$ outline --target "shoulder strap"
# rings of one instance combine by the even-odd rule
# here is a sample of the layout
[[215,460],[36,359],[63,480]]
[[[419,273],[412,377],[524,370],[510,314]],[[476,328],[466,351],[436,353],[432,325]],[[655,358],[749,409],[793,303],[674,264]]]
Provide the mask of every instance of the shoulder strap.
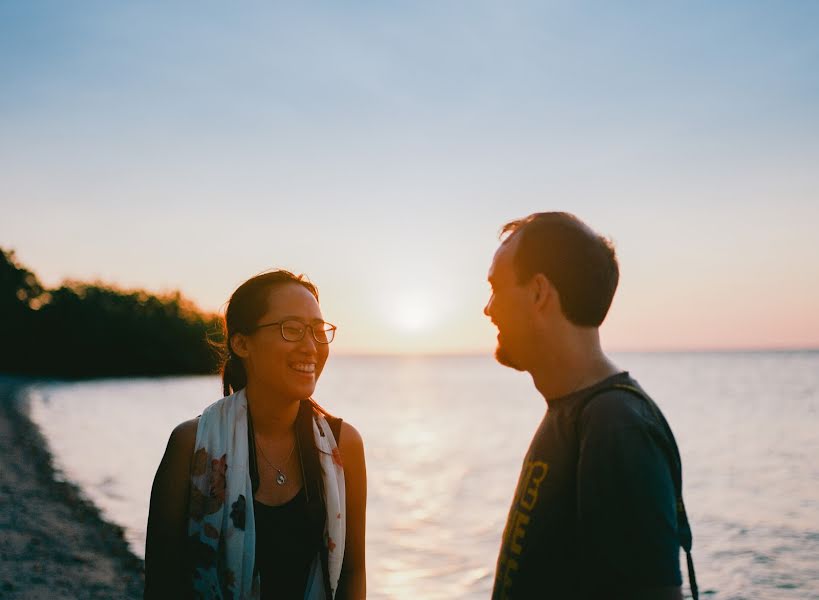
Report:
[[[691,551],[692,547],[692,536],[682,496],[681,459],[672,433],[665,423],[657,406],[651,398],[640,389],[634,386],[626,384],[614,384],[597,390],[585,398],[580,405],[579,414],[583,413],[591,401],[604,393],[616,390],[626,391],[638,396],[646,402],[660,427],[656,431],[656,437],[667,459],[675,490],[679,541],[686,555],[689,583],[693,600],[698,600],[698,589]],[[580,420],[578,417],[578,435]]]
[[329,425],[337,445],[340,445],[341,428],[342,422],[342,418],[328,416],[325,417]]

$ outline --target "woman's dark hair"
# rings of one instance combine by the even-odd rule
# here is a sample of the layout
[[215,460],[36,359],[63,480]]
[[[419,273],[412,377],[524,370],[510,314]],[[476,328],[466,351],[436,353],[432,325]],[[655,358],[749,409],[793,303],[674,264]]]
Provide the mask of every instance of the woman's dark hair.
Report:
[[568,320],[578,326],[597,327],[601,325],[610,307],[619,279],[619,268],[614,247],[611,241],[597,234],[573,214],[562,212],[542,212],[508,223],[502,228],[501,235],[509,234],[504,243],[515,237],[519,240],[514,259],[518,283],[524,283],[537,273],[542,273],[558,291],[562,310]]
[[220,368],[223,384],[223,394],[226,396],[247,386],[247,374],[240,357],[233,352],[230,342],[232,335],[237,333],[250,334],[268,309],[269,292],[280,286],[293,283],[304,286],[318,301],[319,297],[317,287],[302,275],[298,275],[286,270],[281,269],[260,274],[248,279],[235,290],[227,304],[223,327],[224,341],[216,346],[222,355]]

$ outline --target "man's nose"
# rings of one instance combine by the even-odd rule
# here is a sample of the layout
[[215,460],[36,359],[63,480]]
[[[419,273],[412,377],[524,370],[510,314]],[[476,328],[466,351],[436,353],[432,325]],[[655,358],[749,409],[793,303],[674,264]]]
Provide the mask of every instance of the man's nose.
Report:
[[491,317],[490,312],[490,307],[492,303],[492,298],[490,297],[483,309],[484,316]]

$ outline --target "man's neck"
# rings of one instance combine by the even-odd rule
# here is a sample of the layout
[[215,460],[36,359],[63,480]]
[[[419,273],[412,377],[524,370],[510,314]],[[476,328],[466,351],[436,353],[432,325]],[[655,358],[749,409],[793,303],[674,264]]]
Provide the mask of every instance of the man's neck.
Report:
[[551,344],[549,349],[542,353],[542,360],[530,370],[535,386],[547,402],[552,399],[558,398],[592,386],[621,371],[602,351],[597,330],[588,330],[579,335],[570,337],[557,347]]
[[246,391],[248,406],[253,423],[254,433],[257,437],[278,437],[288,434],[293,428],[299,408],[300,403],[296,401],[286,401],[271,391],[249,382]]

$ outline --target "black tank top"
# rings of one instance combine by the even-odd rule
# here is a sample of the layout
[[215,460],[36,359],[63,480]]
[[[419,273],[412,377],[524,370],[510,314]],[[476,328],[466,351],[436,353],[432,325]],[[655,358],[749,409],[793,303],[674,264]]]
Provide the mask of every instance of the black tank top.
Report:
[[[299,599],[303,597],[311,565],[317,553],[322,547],[322,538],[324,531],[324,521],[310,519],[304,485],[295,497],[283,505],[272,506],[254,500],[254,517],[256,532],[256,552],[255,565],[260,577],[261,600],[294,598]],[[327,421],[336,440],[340,444],[340,432],[342,419],[328,416]],[[251,453],[251,462],[252,479],[258,480],[255,455]],[[248,433],[249,447],[254,448],[252,426],[249,421]]]
[[254,500],[254,508],[256,535],[256,564],[260,577],[262,599],[285,598],[299,599],[303,597],[310,567],[316,555],[318,544],[323,533],[316,522],[311,523],[307,510],[307,503],[303,486],[295,497],[283,505],[270,506]]

